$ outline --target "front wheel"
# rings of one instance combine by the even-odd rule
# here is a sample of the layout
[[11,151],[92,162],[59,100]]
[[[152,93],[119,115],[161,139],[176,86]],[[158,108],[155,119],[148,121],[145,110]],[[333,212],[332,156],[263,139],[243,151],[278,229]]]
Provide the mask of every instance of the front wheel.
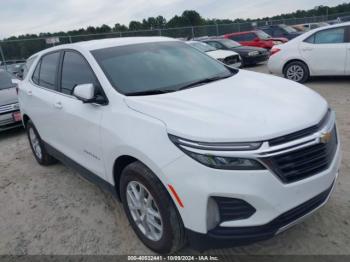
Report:
[[307,66],[302,62],[297,61],[287,64],[284,70],[284,77],[288,79],[297,82],[302,83],[306,82],[309,78],[309,70]]
[[168,193],[165,189],[163,185],[153,173],[153,172],[140,162],[134,162],[129,165],[123,170],[120,185],[120,189],[123,206],[129,221],[133,229],[139,238],[147,247],[156,252],[162,254],[167,254],[175,252],[184,246],[186,240],[184,227],[180,216]]

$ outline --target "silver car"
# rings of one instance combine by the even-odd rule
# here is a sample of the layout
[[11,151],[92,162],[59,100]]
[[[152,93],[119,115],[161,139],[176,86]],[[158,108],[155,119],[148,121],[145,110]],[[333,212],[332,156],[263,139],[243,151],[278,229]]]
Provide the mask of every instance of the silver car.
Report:
[[0,69],[0,132],[6,130],[22,126],[21,116],[19,107],[16,88],[19,81],[17,78],[6,71]]

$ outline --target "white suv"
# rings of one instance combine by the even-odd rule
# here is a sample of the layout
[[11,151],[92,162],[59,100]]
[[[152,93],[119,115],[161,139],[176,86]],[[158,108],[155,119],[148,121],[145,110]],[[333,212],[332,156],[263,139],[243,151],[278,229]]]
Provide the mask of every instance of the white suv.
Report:
[[32,149],[38,162],[43,165],[53,164],[57,159],[79,170],[85,177],[116,194],[121,200],[132,227],[145,245],[158,253],[170,253],[180,248],[188,241],[197,249],[245,244],[269,238],[295,224],[320,207],[328,200],[338,174],[340,154],[334,115],[323,98],[305,86],[280,78],[231,68],[180,41],[167,38],[150,37],[100,40],[59,46],[43,51],[30,58],[35,61],[20,86],[19,97],[22,115]]

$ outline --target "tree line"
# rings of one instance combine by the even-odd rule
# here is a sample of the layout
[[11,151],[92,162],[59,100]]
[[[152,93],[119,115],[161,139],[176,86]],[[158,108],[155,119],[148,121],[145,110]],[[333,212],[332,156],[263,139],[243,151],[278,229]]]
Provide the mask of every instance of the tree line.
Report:
[[[90,26],[86,28],[81,28],[77,30],[72,30],[65,32],[46,33],[34,34],[28,34],[10,37],[2,40],[5,42],[0,44],[5,54],[6,59],[11,59],[26,58],[30,55],[38,51],[48,47],[44,40],[38,41],[38,38],[43,38],[60,36],[60,43],[66,43],[92,39],[105,38],[107,34],[119,33],[123,36],[134,36],[133,31],[149,30],[151,35],[157,34],[157,29],[164,29],[181,27],[194,26],[216,25],[238,23],[250,23],[254,21],[261,22],[261,21],[280,20],[284,19],[331,15],[346,12],[350,12],[350,3],[345,3],[333,7],[323,6],[319,6],[309,10],[297,10],[295,12],[257,19],[242,19],[238,18],[233,20],[229,19],[205,19],[197,12],[193,10],[186,10],[180,15],[176,15],[167,21],[162,15],[155,17],[150,17],[141,21],[130,21],[129,25],[117,23],[112,27],[108,25],[104,24],[100,26]],[[169,32],[168,36],[176,37]],[[100,34],[100,36],[92,36],[96,34]],[[21,40],[30,40],[28,41],[19,41]],[[7,44],[6,41],[12,41]]]

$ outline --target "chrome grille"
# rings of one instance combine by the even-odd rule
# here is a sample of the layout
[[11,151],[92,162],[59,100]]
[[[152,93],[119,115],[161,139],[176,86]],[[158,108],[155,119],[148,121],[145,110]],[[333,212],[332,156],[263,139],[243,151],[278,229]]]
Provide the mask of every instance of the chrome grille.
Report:
[[19,104],[17,103],[13,104],[12,104],[0,106],[0,114],[16,111],[20,110],[19,109]]
[[326,143],[320,143],[289,152],[282,154],[270,157],[262,158],[261,159],[283,182],[288,183],[294,182],[311,176],[319,173],[329,168],[334,158],[337,149],[338,141],[337,136],[336,127],[334,126],[331,132],[330,140]]
[[12,118],[8,118],[10,119],[0,120],[0,126],[5,126],[6,125],[13,124],[15,122]]

